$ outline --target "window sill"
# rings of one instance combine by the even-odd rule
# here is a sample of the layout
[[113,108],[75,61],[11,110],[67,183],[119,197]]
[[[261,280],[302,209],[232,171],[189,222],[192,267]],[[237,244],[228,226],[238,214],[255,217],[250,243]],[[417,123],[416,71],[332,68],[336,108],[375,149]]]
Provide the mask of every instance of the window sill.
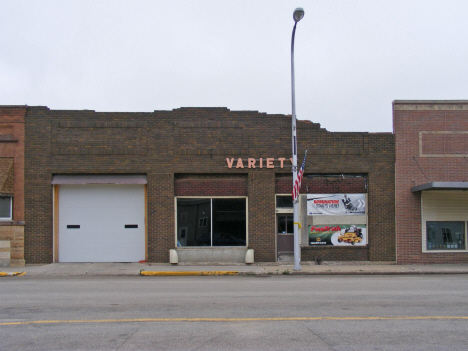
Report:
[[0,226],[24,226],[25,224],[25,222],[23,221],[16,221],[10,220],[4,219],[6,220],[0,219]]
[[326,249],[324,248],[341,249],[366,249],[368,248],[368,244],[364,245],[305,245],[300,247],[307,249],[318,248]]
[[447,250],[424,250],[421,252],[425,254],[429,254],[438,253],[436,254],[445,253],[443,254],[452,253],[468,253],[468,250],[464,249],[465,250],[449,249]]
[[235,249],[244,250],[248,247],[246,246],[199,246],[179,246],[174,249],[179,250],[210,250],[223,249],[221,250],[230,249]]

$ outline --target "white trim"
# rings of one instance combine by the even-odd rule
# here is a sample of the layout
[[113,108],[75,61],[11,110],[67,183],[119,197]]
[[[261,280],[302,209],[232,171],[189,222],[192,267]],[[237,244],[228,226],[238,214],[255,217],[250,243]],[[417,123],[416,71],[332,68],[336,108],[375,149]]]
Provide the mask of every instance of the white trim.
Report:
[[420,202],[421,216],[421,229],[422,241],[421,239],[422,247],[422,251],[423,253],[427,253],[427,240],[426,227],[424,218],[425,218],[424,214],[423,197],[421,192]]
[[277,208],[276,210],[276,214],[286,214],[293,213],[293,209]]
[[51,184],[56,185],[76,185],[99,184],[114,184],[137,185],[142,185],[147,184],[147,176],[140,174],[129,174],[127,175],[123,174],[101,175],[62,175],[53,175],[52,178]]
[[213,202],[211,198],[210,201],[210,247],[213,247]]
[[52,257],[52,262],[54,263],[58,262],[58,258],[56,254],[56,251],[58,251],[58,242],[56,242],[56,236],[58,236],[58,227],[57,229],[55,223],[56,217],[56,207],[54,207],[59,205],[56,202],[55,196],[56,188],[55,186],[52,186],[52,221],[53,225],[52,234]]

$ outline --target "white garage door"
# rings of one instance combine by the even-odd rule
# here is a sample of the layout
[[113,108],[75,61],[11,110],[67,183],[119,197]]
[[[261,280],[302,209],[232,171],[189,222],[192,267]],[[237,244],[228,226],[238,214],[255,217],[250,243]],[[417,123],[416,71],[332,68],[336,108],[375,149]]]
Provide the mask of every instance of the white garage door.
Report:
[[145,191],[143,185],[87,184],[89,185],[60,185],[58,203],[59,213],[58,262],[136,262],[145,259]]

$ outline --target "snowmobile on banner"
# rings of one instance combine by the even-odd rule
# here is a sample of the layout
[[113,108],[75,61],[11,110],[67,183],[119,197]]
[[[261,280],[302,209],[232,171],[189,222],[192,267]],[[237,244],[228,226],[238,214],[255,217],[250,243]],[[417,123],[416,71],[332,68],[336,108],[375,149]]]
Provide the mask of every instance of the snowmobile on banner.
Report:
[[357,210],[357,208],[351,203],[351,199],[348,198],[346,194],[344,195],[344,199],[342,199],[343,204],[345,207],[347,211],[352,212],[356,212]]

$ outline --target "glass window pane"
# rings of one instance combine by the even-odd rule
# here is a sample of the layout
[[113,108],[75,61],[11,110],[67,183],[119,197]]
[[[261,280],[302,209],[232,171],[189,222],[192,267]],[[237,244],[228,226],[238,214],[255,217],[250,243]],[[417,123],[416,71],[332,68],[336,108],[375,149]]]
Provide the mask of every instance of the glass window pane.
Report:
[[286,216],[279,216],[278,219],[278,233],[281,234],[286,234],[287,232],[286,220]]
[[280,215],[282,216],[278,216],[278,233],[281,234],[292,234],[294,229],[293,226],[293,216],[289,215]]
[[213,199],[213,213],[212,217],[213,229],[213,246],[246,246],[246,199],[242,198],[243,199]]
[[292,196],[277,196],[276,199],[276,207],[279,208],[293,208]]
[[287,233],[294,233],[293,220],[293,216],[287,216]]
[[211,199],[177,199],[177,246],[211,246]]
[[11,217],[11,198],[9,197],[0,197],[0,218],[4,218],[10,219]]
[[465,222],[461,221],[459,222],[437,221],[428,222],[426,222],[427,242],[427,250],[456,250],[465,249]]

